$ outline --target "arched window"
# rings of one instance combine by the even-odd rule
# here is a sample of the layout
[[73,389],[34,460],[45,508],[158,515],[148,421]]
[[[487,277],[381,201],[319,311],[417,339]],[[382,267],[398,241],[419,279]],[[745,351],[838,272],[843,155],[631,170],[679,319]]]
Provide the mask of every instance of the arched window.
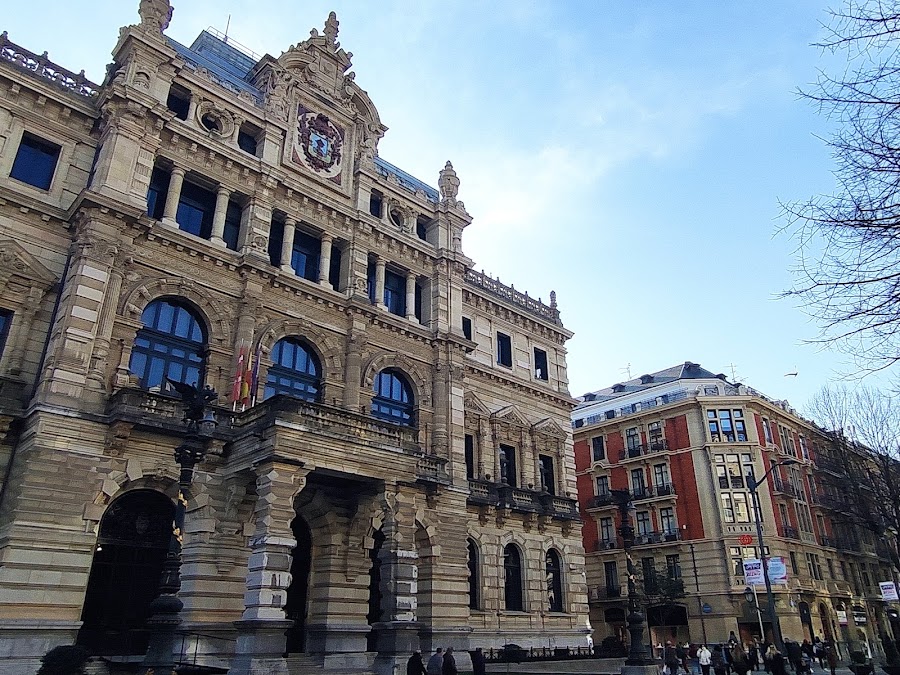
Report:
[[404,377],[397,371],[388,369],[380,372],[375,378],[374,387],[375,396],[372,401],[372,415],[393,423],[408,426],[414,426],[414,404],[411,388]]
[[477,546],[473,540],[469,539],[467,544],[468,556],[469,609],[480,609],[479,596],[480,585],[479,570],[479,559]]
[[278,341],[272,349],[271,356],[273,363],[269,369],[263,398],[269,398],[278,394],[285,394],[311,401],[319,401],[321,388],[319,363],[312,350],[297,338],[288,337]]
[[548,549],[546,556],[546,576],[548,608],[549,612],[563,612],[562,584],[562,567],[559,553],[553,549]]
[[175,298],[163,298],[152,302],[146,307],[142,315],[143,328],[138,331],[132,352],[129,367],[130,371],[139,378],[141,388],[145,389],[167,391],[171,388],[166,379],[193,385],[201,386],[205,378],[205,360],[207,348],[206,330],[198,315],[183,302]]
[[505,574],[504,593],[505,609],[509,611],[523,611],[522,568],[521,555],[518,548],[512,544],[508,544],[504,549],[504,570]]

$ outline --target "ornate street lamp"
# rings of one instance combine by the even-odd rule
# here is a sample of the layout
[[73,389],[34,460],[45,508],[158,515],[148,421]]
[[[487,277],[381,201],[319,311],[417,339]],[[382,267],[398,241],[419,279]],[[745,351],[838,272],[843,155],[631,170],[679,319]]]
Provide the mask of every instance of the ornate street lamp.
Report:
[[792,466],[800,463],[794,459],[788,459],[771,465],[759,480],[756,479],[751,466],[750,474],[747,478],[748,487],[751,492],[756,527],[760,553],[760,558],[766,590],[767,600],[767,614],[772,628],[775,645],[778,650],[784,653],[784,644],[779,621],[775,609],[775,603],[768,568],[768,559],[764,542],[761,518],[761,509],[758,492],[758,487],[763,484],[768,476],[779,466]]
[[635,537],[634,528],[631,524],[631,516],[634,511],[630,492],[626,490],[612,490],[611,495],[619,510],[621,523],[620,528],[627,565],[628,615],[626,619],[630,636],[629,652],[622,670],[623,675],[631,675],[639,673],[657,673],[657,665],[643,641],[644,625],[644,615],[640,612],[636,583],[636,570],[631,553]]
[[179,394],[185,407],[183,422],[186,426],[184,438],[174,452],[175,460],[179,466],[179,489],[176,503],[172,534],[162,572],[158,595],[149,606],[150,618],[146,621],[150,632],[148,649],[142,665],[146,673],[174,673],[174,652],[176,637],[175,632],[181,621],[180,614],[183,604],[177,596],[181,586],[180,573],[182,561],[182,545],[186,508],[196,465],[203,461],[207,439],[217,425],[213,411],[208,407],[218,398],[218,394],[208,385],[202,389],[194,386],[168,380]]

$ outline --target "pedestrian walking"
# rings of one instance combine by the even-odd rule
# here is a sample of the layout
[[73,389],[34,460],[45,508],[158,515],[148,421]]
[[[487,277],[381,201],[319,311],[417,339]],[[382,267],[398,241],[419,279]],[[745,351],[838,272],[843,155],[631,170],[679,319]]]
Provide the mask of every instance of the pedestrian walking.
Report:
[[710,670],[712,662],[712,653],[704,643],[698,651],[698,659],[702,675],[710,675]]
[[427,663],[426,670],[427,675],[442,675],[443,659],[443,649],[439,646],[433,655],[429,659]]
[[453,653],[453,647],[451,646],[446,649],[443,660],[442,667],[442,675],[458,675],[458,671]]
[[414,651],[407,663],[407,667],[406,671],[407,675],[426,675],[426,670],[421,653],[419,650]]

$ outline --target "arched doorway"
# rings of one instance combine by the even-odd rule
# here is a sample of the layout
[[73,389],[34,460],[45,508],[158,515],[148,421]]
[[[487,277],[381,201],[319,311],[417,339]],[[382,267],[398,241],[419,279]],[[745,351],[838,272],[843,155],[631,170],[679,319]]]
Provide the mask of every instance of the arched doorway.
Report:
[[293,622],[293,626],[286,631],[286,653],[301,653],[305,651],[306,643],[306,627],[307,623],[309,579],[312,563],[312,540],[309,526],[302,517],[296,516],[291,525],[293,534],[297,543],[292,552],[292,559],[290,571],[292,576],[291,583],[288,588],[285,606],[285,614],[287,619]]
[[[373,533],[373,545],[370,551],[369,556],[371,561],[369,591],[367,622],[370,626],[382,621],[381,562],[380,553],[386,537],[380,529]],[[377,651],[378,633],[374,627],[367,636],[367,651]]]
[[122,495],[110,505],[101,519],[98,538],[90,572],[81,619],[83,623],[77,642],[99,655],[141,654],[147,650],[147,633],[144,628],[150,603],[158,594],[160,577],[171,537],[175,506],[166,495],[152,490],[135,490]]

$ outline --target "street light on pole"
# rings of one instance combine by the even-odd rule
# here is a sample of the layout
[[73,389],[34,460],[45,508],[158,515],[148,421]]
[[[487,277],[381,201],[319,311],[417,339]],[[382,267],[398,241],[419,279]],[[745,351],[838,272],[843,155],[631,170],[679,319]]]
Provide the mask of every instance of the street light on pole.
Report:
[[768,568],[768,558],[763,536],[761,508],[758,492],[758,487],[765,482],[766,478],[779,466],[792,466],[800,463],[794,459],[788,459],[774,464],[767,470],[759,480],[756,479],[751,466],[751,471],[747,481],[753,502],[754,516],[759,546],[760,558],[766,590],[767,602],[767,614],[772,628],[775,645],[779,651],[784,652],[784,645],[779,622],[775,607],[774,598]]
[[158,596],[149,605],[150,618],[146,621],[150,632],[148,648],[142,666],[147,672],[173,673],[175,666],[174,651],[177,627],[181,622],[180,613],[184,605],[178,596],[181,585],[182,544],[187,503],[194,475],[194,467],[203,461],[209,436],[217,424],[214,413],[209,406],[218,398],[218,394],[208,386],[204,388],[168,380],[179,394],[185,406],[184,420],[186,427],[183,440],[174,450],[174,457],[179,467],[179,487],[169,548],[163,566]]
[[631,500],[631,494],[627,489],[611,490],[612,499],[619,509],[621,523],[620,528],[627,565],[628,613],[626,618],[630,637],[629,652],[621,671],[623,675],[654,675],[658,672],[657,664],[649,652],[643,641],[644,625],[644,615],[640,612],[636,582],[636,569],[631,553],[635,537],[635,530],[631,523],[631,515],[634,510],[634,506]]

